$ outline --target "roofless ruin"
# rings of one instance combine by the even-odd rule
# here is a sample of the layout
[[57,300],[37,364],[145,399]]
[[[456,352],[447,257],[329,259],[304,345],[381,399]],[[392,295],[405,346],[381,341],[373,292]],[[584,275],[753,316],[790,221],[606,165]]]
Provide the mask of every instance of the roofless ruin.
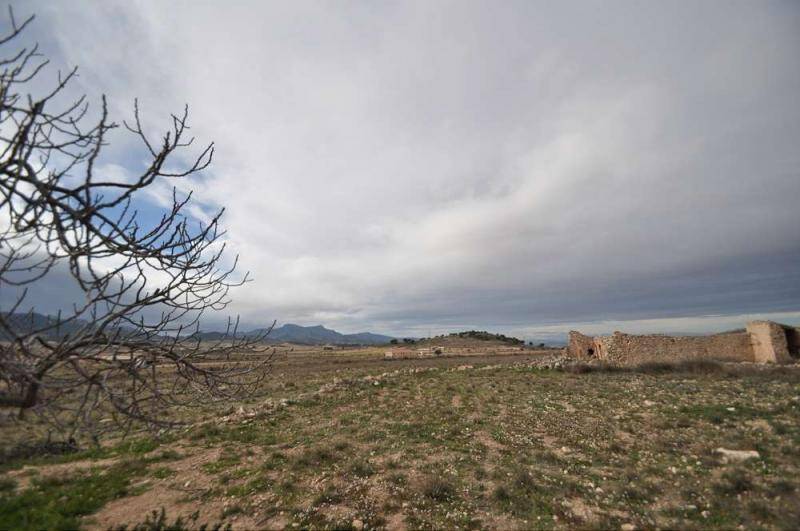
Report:
[[783,364],[800,361],[800,329],[770,321],[752,321],[747,323],[745,330],[702,336],[633,335],[615,331],[612,335],[591,337],[576,331],[569,332],[568,354],[574,358],[597,359],[614,363],[631,364],[651,362],[695,360],[710,360]]

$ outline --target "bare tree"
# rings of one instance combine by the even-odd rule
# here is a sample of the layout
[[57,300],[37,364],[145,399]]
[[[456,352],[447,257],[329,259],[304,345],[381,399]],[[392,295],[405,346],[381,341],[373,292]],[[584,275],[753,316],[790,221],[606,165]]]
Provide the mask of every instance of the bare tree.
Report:
[[[109,425],[128,429],[139,422],[151,427],[171,425],[170,407],[239,396],[253,391],[266,371],[249,363],[228,363],[231,353],[254,348],[264,337],[237,337],[238,321],[229,321],[226,336],[212,343],[201,341],[197,333],[203,314],[227,307],[229,289],[248,280],[235,274],[236,260],[227,260],[219,222],[222,210],[203,225],[187,214],[191,193],[184,197],[173,188],[171,204],[159,218],[146,223],[136,210],[141,191],[160,180],[190,176],[208,167],[213,157],[213,144],[203,147],[180,169],[176,169],[193,143],[187,132],[187,111],[171,117],[171,128],[157,142],[147,136],[142,125],[138,103],[134,104],[133,120],[122,124],[141,141],[150,163],[135,179],[110,179],[100,174],[98,162],[110,131],[118,126],[110,121],[104,96],[97,116],[92,120],[85,95],[63,104],[76,69],[59,76],[51,89],[38,97],[29,94],[31,85],[47,64],[36,47],[22,47],[15,44],[33,17],[18,24],[10,10],[11,31],[0,39],[0,163],[0,296],[6,308],[0,318],[0,406],[38,413],[71,436],[82,427],[97,433]],[[82,296],[55,317],[42,320],[27,304],[30,286],[43,281],[55,272],[66,272]],[[257,357],[265,364],[270,355]]]

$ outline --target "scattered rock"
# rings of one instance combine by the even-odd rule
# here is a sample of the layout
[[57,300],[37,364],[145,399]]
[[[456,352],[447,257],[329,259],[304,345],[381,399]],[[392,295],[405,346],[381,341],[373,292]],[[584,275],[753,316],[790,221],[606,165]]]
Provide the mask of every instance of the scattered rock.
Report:
[[356,519],[351,522],[351,526],[357,531],[361,531],[364,527],[364,523],[361,519]]
[[644,406],[649,407],[655,406],[656,404],[655,402],[648,400],[646,400],[643,402]]
[[739,462],[751,459],[758,459],[760,456],[759,452],[754,450],[731,450],[720,447],[720,448],[715,449],[715,453],[720,454],[724,462]]
[[621,531],[635,531],[636,528],[634,524],[630,523],[625,523],[620,526]]

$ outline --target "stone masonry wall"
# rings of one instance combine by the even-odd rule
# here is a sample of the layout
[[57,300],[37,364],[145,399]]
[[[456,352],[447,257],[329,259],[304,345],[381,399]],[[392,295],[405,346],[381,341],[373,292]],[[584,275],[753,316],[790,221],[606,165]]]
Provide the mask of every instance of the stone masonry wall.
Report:
[[613,335],[597,338],[602,345],[600,358],[612,362],[622,363],[669,362],[701,359],[727,361],[755,361],[749,335],[745,332],[720,334],[708,336],[633,335],[617,332]]
[[593,337],[588,336],[576,331],[570,331],[569,336],[568,351],[571,356],[577,358],[583,358],[592,357],[597,351],[595,347],[595,342]]
[[754,321],[747,324],[747,331],[750,337],[755,360],[762,363],[790,363],[798,355],[796,343],[797,329],[769,321]]
[[700,336],[634,335],[617,332],[609,336],[590,337],[574,331],[569,333],[568,354],[573,357],[587,359],[593,358],[621,364],[636,364],[650,362],[667,362],[702,359],[726,361],[743,361],[763,363],[791,363],[800,360],[800,329],[768,321],[754,321],[747,324],[746,331]]

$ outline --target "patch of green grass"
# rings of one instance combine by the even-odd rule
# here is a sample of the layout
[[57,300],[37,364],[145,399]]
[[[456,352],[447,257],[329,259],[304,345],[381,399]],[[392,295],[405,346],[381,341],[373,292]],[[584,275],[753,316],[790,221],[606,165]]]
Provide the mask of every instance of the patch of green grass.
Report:
[[284,467],[287,462],[287,457],[283,453],[279,452],[273,452],[264,462],[261,467],[266,470],[273,470]]
[[319,447],[307,448],[299,455],[293,461],[294,468],[301,469],[312,467],[318,468],[330,465],[337,460],[337,454],[329,448],[325,446],[321,446]]
[[170,461],[179,460],[183,458],[184,456],[178,452],[172,449],[166,449],[152,457],[151,460],[152,462],[159,461]]
[[549,500],[559,490],[563,490],[558,496],[564,496],[564,486],[559,489],[552,489],[540,483],[529,471],[520,470],[508,477],[500,484],[496,486],[492,493],[492,498],[501,510],[519,518],[532,518],[543,515],[552,516],[552,510]]
[[0,493],[15,490],[17,483],[13,478],[7,477],[0,477]]
[[151,472],[151,476],[157,479],[166,479],[175,476],[175,471],[167,467],[160,467],[155,469]]
[[137,439],[126,441],[114,447],[115,453],[126,455],[141,455],[149,453],[155,450],[159,446],[159,442],[153,439],[141,438],[143,439]]
[[227,469],[240,463],[241,461],[240,456],[229,449],[226,449],[216,461],[203,464],[202,467],[204,471],[210,474],[217,474]]
[[142,475],[146,469],[146,464],[141,460],[128,460],[106,469],[93,469],[89,472],[68,477],[56,477],[34,478],[31,487],[14,494],[5,493],[0,494],[0,529],[30,530],[43,529],[77,529],[80,525],[80,518],[96,511],[111,500],[131,494],[130,482],[135,477]]
[[[158,441],[151,438],[138,438],[123,441],[113,446],[98,446],[67,453],[43,455],[33,457],[13,459],[0,463],[0,472],[17,469],[23,466],[39,466],[66,463],[85,460],[96,460],[117,457],[137,457],[154,451],[167,440]],[[176,459],[182,457],[173,450],[169,449],[163,451],[159,457],[151,458],[167,460]]]

